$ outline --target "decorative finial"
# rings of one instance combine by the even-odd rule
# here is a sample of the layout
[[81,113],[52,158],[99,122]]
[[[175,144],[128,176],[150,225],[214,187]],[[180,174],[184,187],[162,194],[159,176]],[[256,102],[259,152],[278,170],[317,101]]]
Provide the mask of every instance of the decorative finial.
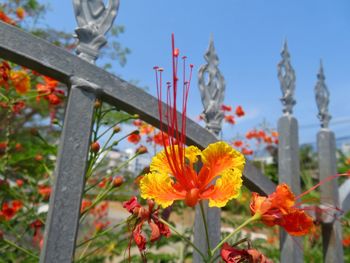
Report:
[[281,99],[283,106],[284,106],[283,111],[286,114],[292,114],[293,110],[293,106],[297,103],[294,99],[295,83],[296,79],[294,70],[290,62],[290,55],[288,51],[287,39],[284,42],[283,48],[281,53],[282,59],[278,64],[278,78],[280,82],[281,90],[283,95]]
[[106,7],[103,0],[73,0],[76,19],[79,27],[75,31],[79,41],[76,53],[82,58],[92,63],[98,58],[100,49],[108,42],[104,36],[109,29],[110,29],[117,14],[119,4],[119,0],[109,0],[108,7]]
[[316,84],[315,89],[316,102],[318,109],[319,112],[317,116],[320,120],[322,129],[323,128],[328,128],[330,119],[331,119],[331,116],[328,111],[329,99],[330,95],[326,84],[325,83],[325,78],[322,60],[321,59],[320,64],[319,72],[317,75],[317,79],[318,79]]
[[206,123],[206,128],[218,136],[222,128],[222,122],[224,115],[221,109],[224,99],[225,85],[225,81],[218,68],[219,60],[214,47],[213,36],[211,36],[208,49],[204,57],[207,62],[207,64],[201,66],[198,73],[198,80],[202,103],[204,108],[203,114],[204,120]]

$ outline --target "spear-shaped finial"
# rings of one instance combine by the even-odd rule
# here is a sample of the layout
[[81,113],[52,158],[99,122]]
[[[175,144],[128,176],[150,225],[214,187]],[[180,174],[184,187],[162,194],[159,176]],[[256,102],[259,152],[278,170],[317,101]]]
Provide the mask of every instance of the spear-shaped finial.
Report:
[[103,0],[73,0],[73,4],[77,21],[79,26],[75,31],[77,35],[76,36],[79,41],[77,48],[77,55],[93,64],[99,55],[99,50],[108,42],[104,36],[109,29],[110,29],[117,14],[119,4],[119,0],[108,0],[108,6],[106,7]]
[[219,59],[216,53],[214,46],[213,36],[211,35],[208,49],[205,54],[204,57],[207,62],[207,64],[201,66],[198,73],[198,77],[199,89],[201,94],[201,98],[204,109],[203,114],[207,129],[214,133],[214,134],[218,135],[221,130],[221,126],[224,115],[221,109],[221,105],[223,104],[225,88],[225,82],[223,76],[222,76],[218,67]]
[[297,103],[296,102],[294,98],[295,86],[296,76],[295,78],[295,73],[290,61],[290,53],[289,55],[287,40],[285,40],[283,46],[281,53],[282,60],[278,63],[278,80],[279,78],[282,93],[282,97],[281,100],[284,107],[282,111],[286,114],[292,114],[293,110],[293,106]]
[[318,109],[319,112],[317,116],[320,120],[322,129],[323,128],[328,128],[330,119],[331,119],[331,116],[328,111],[329,99],[330,95],[327,86],[325,82],[325,78],[322,60],[320,60],[320,66],[319,71],[317,75],[317,80],[318,78],[315,88],[315,92],[316,102]]

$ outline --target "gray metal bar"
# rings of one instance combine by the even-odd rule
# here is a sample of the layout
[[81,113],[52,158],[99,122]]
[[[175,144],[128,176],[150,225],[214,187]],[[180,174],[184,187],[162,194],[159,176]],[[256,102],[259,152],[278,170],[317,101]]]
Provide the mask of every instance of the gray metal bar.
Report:
[[[331,263],[335,262],[340,263],[344,262],[344,255],[342,241],[342,230],[340,222],[336,215],[336,211],[334,211],[334,216],[326,216],[332,220],[323,221],[322,225],[323,253],[324,263]],[[317,140],[319,164],[319,179],[322,180],[337,173],[336,160],[336,154],[335,137],[333,132],[327,129],[321,129],[317,135]],[[339,207],[338,187],[337,180],[333,180],[325,183],[320,186],[321,200],[322,204],[327,204],[327,206],[335,207]]]
[[[278,167],[279,183],[287,183],[291,188],[295,195],[299,195],[301,191],[300,178],[299,150],[298,127],[298,122],[292,115],[293,107],[296,103],[294,96],[296,76],[290,61],[290,56],[286,40],[281,53],[282,59],[278,65],[278,76],[280,83],[282,94],[281,103],[282,101],[284,115],[279,119],[278,124],[279,141],[278,150]],[[303,250],[300,246],[302,243],[302,238],[292,238],[284,229],[280,229],[280,259],[281,263],[287,263],[291,262],[298,263],[303,263]]]
[[79,225],[80,209],[84,187],[90,141],[95,95],[85,90],[78,86],[72,86],[70,92],[66,109],[65,119],[60,144],[53,189],[50,199],[49,211],[45,231],[44,245],[41,253],[40,262],[44,263],[67,263],[72,262],[74,256],[76,237]]
[[[225,81],[218,67],[219,59],[216,53],[214,46],[213,36],[211,36],[208,49],[206,52],[204,57],[207,63],[201,66],[198,73],[198,84],[201,95],[201,98],[204,109],[203,114],[207,129],[217,137],[218,137],[222,129],[222,123],[224,116],[223,112],[221,110],[221,105],[223,104],[225,89]],[[204,214],[207,222],[210,244],[210,248],[214,248],[220,241],[221,237],[221,208],[209,208],[207,200],[203,205]],[[195,213],[194,232],[194,244],[201,250],[204,255],[206,255],[208,250],[204,225],[203,218],[201,211],[200,205],[197,205]],[[198,252],[194,251],[193,254],[193,263],[201,263],[203,260]],[[208,78],[205,77],[207,73]],[[216,255],[220,254],[218,251]]]
[[[328,177],[337,173],[336,149],[335,136],[333,132],[329,130],[328,125],[331,118],[328,110],[330,93],[325,82],[325,77],[322,62],[321,60],[319,71],[317,75],[317,82],[315,88],[315,94],[317,106],[319,111],[318,116],[320,120],[321,130],[318,132],[317,137],[319,176],[320,181]],[[325,263],[330,263],[335,262],[340,263],[344,262],[344,255],[342,241],[342,229],[339,219],[338,221],[336,210],[334,210],[334,215],[330,215],[328,211],[327,215],[322,217],[323,258]],[[321,204],[332,207],[339,207],[339,197],[337,180],[335,179],[320,186]]]
[[[281,117],[278,122],[279,143],[278,148],[278,165],[279,183],[287,183],[291,188],[295,195],[299,195],[301,190],[300,183],[299,151],[298,134],[298,123],[296,119],[290,115]],[[302,238],[291,237],[282,229],[280,229],[280,253],[281,251],[280,259],[281,263],[290,263],[292,258],[294,263],[300,263],[304,262],[303,257],[303,251],[301,246],[302,242]]]
[[350,179],[348,179],[340,186],[339,191],[340,207],[344,212],[345,215],[349,210],[350,212]]
[[[103,100],[131,114],[139,114],[140,118],[159,128],[159,118],[157,106],[157,99],[133,85],[105,71],[60,48],[53,45],[48,42],[0,21],[0,56],[4,58],[51,77],[70,85],[70,77],[73,75],[85,80],[96,84],[100,88],[90,88],[90,90],[96,94]],[[262,174],[247,161],[244,177],[245,182],[248,182],[248,188],[255,191],[268,194],[275,190],[275,184]],[[217,141],[216,137],[191,120],[187,118],[187,139],[186,143],[195,145],[202,149],[211,143]]]

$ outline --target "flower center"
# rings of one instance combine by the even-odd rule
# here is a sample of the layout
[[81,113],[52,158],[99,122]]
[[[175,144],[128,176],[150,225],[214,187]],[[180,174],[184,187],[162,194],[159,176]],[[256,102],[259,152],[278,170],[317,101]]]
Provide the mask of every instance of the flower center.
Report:
[[185,201],[186,205],[190,206],[191,207],[195,206],[197,203],[199,199],[199,196],[200,192],[198,188],[193,188],[186,193]]

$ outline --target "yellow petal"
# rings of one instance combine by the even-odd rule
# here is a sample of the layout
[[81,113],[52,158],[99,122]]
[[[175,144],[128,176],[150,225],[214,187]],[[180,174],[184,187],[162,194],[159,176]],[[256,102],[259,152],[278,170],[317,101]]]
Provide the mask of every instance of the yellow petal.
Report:
[[202,159],[204,168],[210,170],[201,176],[200,180],[203,185],[207,185],[211,181],[217,176],[223,173],[227,170],[235,169],[242,173],[244,168],[245,163],[245,159],[243,155],[238,151],[231,147],[228,143],[220,141],[209,145],[202,153]]
[[242,179],[242,172],[238,169],[227,170],[223,172],[221,177],[217,179],[215,185],[209,190],[203,193],[201,197],[203,199],[209,199],[209,207],[222,207],[226,205],[228,201],[239,196],[243,180]]
[[180,192],[176,190],[173,186],[173,180],[167,174],[163,173],[147,173],[140,181],[140,187],[141,197],[145,199],[154,199],[155,202],[165,208],[169,206],[176,200],[185,199],[185,192]]
[[167,174],[172,174],[172,171],[169,164],[167,157],[166,158],[165,150],[163,150],[159,152],[152,158],[152,161],[150,165],[150,170],[153,172],[161,172]]
[[202,155],[201,154],[201,152],[197,147],[193,146],[188,146],[190,147],[187,147],[185,151],[185,155],[186,159],[188,159],[191,164],[196,163],[198,160],[198,156]]
[[[168,160],[166,155],[165,150],[162,150],[153,157],[150,166],[150,170],[153,172],[163,172],[168,174],[172,174],[172,171]],[[198,156],[201,155],[201,151],[196,147],[194,146],[190,146],[185,148],[185,155],[186,159],[190,162],[190,166],[194,163],[198,161]],[[171,151],[170,147],[166,147],[172,161],[177,160],[178,164],[179,162],[179,167],[181,167],[179,157],[179,151],[178,153],[179,148],[175,144],[174,149],[175,156],[173,156],[173,152]]]

